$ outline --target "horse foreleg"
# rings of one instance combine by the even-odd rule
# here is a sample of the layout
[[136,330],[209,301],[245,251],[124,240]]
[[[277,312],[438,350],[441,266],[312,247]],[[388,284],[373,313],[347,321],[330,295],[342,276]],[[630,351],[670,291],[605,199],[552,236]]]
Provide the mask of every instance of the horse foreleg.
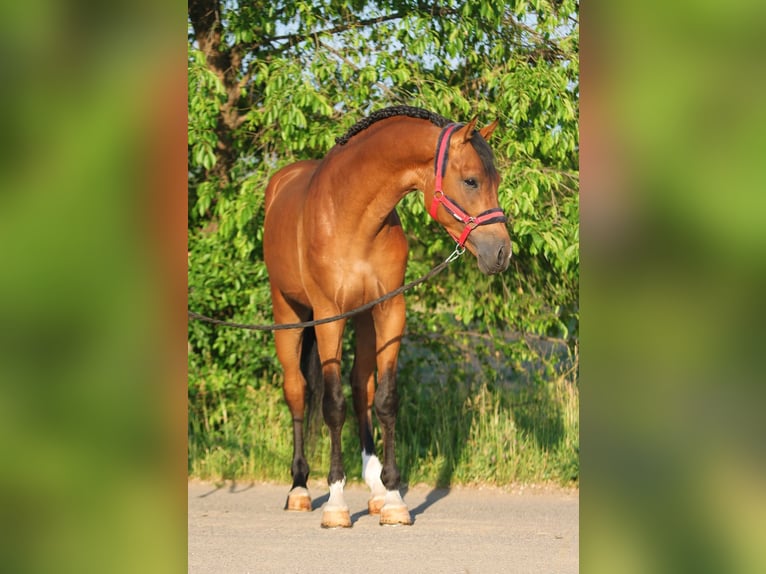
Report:
[[375,331],[370,312],[358,316],[354,319],[356,346],[356,350],[351,375],[351,383],[353,392],[354,406],[358,424],[362,461],[362,476],[371,491],[371,496],[368,502],[368,510],[370,514],[379,514],[385,500],[386,490],[380,478],[382,466],[375,452],[375,447],[373,439],[371,410],[375,391],[374,373],[376,364],[375,341]]
[[342,390],[340,367],[342,336],[345,322],[339,321],[315,327],[324,382],[324,393],[322,406],[324,418],[330,432],[331,446],[331,457],[328,478],[330,493],[329,499],[323,510],[322,528],[351,527],[350,514],[344,498],[343,490],[345,483],[345,474],[343,466],[341,440],[341,433],[346,414],[346,402]]
[[374,310],[373,315],[375,325],[378,375],[378,387],[375,393],[374,404],[382,431],[384,454],[384,459],[381,475],[382,482],[386,489],[385,500],[380,512],[380,524],[404,524],[408,525],[412,523],[409,511],[400,494],[400,474],[395,457],[395,426],[399,400],[396,382],[396,373],[399,349],[405,321],[404,297],[398,296]]

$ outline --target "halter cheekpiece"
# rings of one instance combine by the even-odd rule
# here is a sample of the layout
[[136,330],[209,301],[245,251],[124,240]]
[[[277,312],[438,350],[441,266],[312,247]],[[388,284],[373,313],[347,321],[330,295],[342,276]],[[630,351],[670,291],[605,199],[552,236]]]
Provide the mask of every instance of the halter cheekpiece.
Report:
[[438,138],[435,160],[435,173],[434,196],[429,211],[430,215],[435,219],[440,204],[457,220],[466,225],[458,238],[448,230],[450,234],[457,242],[458,248],[463,248],[470,233],[478,226],[506,222],[507,220],[501,208],[497,207],[485,211],[474,217],[469,215],[453,200],[443,193],[443,179],[446,169],[450,139],[453,133],[463,125],[450,122],[441,132]]

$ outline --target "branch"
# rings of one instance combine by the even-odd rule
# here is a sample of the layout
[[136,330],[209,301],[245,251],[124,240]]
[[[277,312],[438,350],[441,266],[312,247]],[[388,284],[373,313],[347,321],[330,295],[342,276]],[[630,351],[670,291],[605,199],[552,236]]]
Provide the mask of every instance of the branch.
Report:
[[543,36],[534,29],[520,22],[509,16],[504,22],[505,24],[527,33],[535,41],[539,44],[548,47],[555,56],[562,57],[566,57],[567,54],[552,40],[544,38]]
[[299,31],[292,34],[286,34],[263,39],[259,42],[253,42],[241,45],[245,50],[254,50],[260,45],[278,42],[287,41],[287,45],[291,45],[294,42],[305,39],[311,36],[317,36],[325,34],[334,34],[352,29],[356,27],[364,27],[402,18],[404,14],[397,12],[393,14],[360,20],[351,21],[328,28],[311,32]]
[[579,181],[579,173],[544,166],[534,167],[535,168],[530,167],[525,169],[526,172],[537,171],[545,173],[552,173],[562,175],[574,180]]
[[[375,18],[371,18],[363,20],[353,21],[327,29],[318,31],[314,33],[315,35],[328,34],[333,34],[351,29],[357,27],[363,27],[402,18],[402,14],[398,13],[394,13],[386,16],[380,16]],[[273,40],[278,40],[287,39],[296,36],[300,36],[298,33],[293,35],[287,35],[273,38]]]
[[[355,70],[359,72],[359,67],[355,63],[351,61],[343,54],[334,48],[321,41],[317,36],[316,40],[317,44],[321,46],[325,49],[339,58],[349,66]],[[375,84],[377,86],[387,93],[390,98],[395,99],[395,94],[391,91],[389,87],[384,84],[380,82],[376,81]]]

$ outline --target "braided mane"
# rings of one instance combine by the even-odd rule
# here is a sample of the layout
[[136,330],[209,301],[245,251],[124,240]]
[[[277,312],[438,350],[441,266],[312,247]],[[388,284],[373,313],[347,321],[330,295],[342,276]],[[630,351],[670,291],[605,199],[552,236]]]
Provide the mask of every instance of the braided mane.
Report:
[[355,124],[341,137],[336,138],[337,145],[344,145],[355,135],[369,127],[371,125],[381,120],[396,116],[406,116],[414,118],[427,120],[439,127],[445,127],[450,121],[442,116],[433,112],[420,108],[403,105],[389,107],[375,111],[367,117],[359,121]]
[[[352,137],[378,121],[397,116],[406,116],[414,118],[427,120],[439,127],[444,127],[449,124],[449,120],[438,114],[421,108],[403,105],[399,105],[382,109],[374,112],[367,117],[357,122],[341,137],[336,138],[336,143],[341,146],[346,144]],[[469,140],[479,157],[487,174],[493,177],[499,177],[494,163],[494,153],[483,137],[473,137]],[[473,133],[478,135],[478,131]]]

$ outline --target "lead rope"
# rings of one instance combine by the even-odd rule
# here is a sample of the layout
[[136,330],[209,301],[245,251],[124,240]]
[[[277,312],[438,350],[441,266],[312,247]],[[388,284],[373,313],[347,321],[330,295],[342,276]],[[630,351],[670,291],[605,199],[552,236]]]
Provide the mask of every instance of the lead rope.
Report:
[[413,288],[440,273],[452,262],[465,252],[465,246],[457,245],[454,251],[444,261],[433,268],[427,274],[359,307],[332,317],[298,323],[276,324],[247,324],[224,321],[205,316],[188,310],[188,318],[220,326],[260,331],[272,331],[310,327],[337,321],[363,312],[404,292]]

